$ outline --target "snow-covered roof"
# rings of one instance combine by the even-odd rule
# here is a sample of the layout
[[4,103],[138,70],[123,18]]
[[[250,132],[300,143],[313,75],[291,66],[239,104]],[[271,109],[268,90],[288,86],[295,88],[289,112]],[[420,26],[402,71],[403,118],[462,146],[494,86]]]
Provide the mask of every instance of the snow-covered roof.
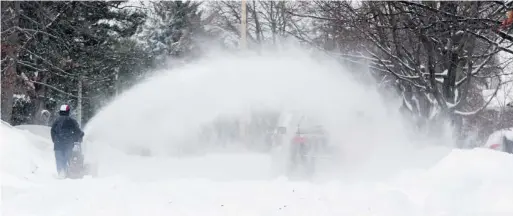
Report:
[[494,98],[492,98],[494,95],[495,89],[487,89],[482,91],[482,94],[485,101],[492,99],[488,105],[487,109],[492,110],[501,110],[509,107],[513,108],[513,75],[510,74],[513,69],[513,64],[511,64],[512,55],[507,53],[501,53],[500,56],[501,62],[507,63],[504,69],[505,73],[506,71],[505,75],[501,75],[501,79],[504,84],[501,85]]
[[491,100],[487,108],[487,109],[492,110],[501,110],[506,108],[511,107],[513,108],[513,85],[504,85],[504,86],[500,88],[495,96],[493,98],[495,90],[493,89],[487,89],[482,91],[483,97],[485,101]]

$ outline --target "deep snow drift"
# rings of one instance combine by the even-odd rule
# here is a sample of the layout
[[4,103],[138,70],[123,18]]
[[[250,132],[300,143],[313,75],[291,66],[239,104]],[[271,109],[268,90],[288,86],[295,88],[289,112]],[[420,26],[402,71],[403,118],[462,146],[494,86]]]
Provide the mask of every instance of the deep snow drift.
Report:
[[[292,182],[283,177],[270,180],[232,181],[213,181],[208,178],[166,179],[158,179],[139,181],[123,176],[104,177],[96,179],[87,178],[80,180],[59,180],[52,178],[53,168],[52,152],[47,148],[39,149],[40,137],[1,124],[2,166],[2,215],[11,216],[39,215],[43,216],[68,215],[86,216],[95,215],[168,215],[172,214],[185,215],[383,215],[387,216],[454,215],[504,216],[513,214],[513,190],[512,181],[513,157],[505,153],[486,149],[464,150],[455,150],[431,168],[427,169],[408,171],[386,181],[374,182],[364,181],[351,183],[335,181],[323,183],[313,183],[305,181]],[[215,160],[203,158],[203,163],[209,163]],[[238,160],[246,160],[241,156]]]
[[[89,160],[99,164],[100,177],[77,180],[58,180],[53,178],[55,167],[50,141],[42,137],[2,124],[0,134],[2,149],[2,215],[9,215],[198,215],[385,215],[389,216],[436,215],[513,215],[513,156],[504,153],[485,149],[463,150],[447,150],[451,142],[448,134],[440,134],[437,138],[419,139],[412,135],[408,125],[402,123],[393,103],[384,102],[374,89],[360,84],[350,77],[340,65],[328,60],[315,60],[303,52],[289,51],[233,56],[221,54],[173,71],[162,71],[159,75],[123,94],[103,110],[87,125],[85,145]],[[279,155],[246,152],[242,153],[214,153],[202,151],[206,144],[197,141],[198,128],[220,115],[244,116],[252,110],[263,108],[284,111],[299,111],[319,119],[332,135],[335,145],[339,146],[341,158],[331,165],[330,173],[312,180],[291,180],[275,169],[275,160]],[[151,151],[151,158],[128,154],[134,147],[145,147]],[[204,153],[192,157],[177,153],[189,151]]]

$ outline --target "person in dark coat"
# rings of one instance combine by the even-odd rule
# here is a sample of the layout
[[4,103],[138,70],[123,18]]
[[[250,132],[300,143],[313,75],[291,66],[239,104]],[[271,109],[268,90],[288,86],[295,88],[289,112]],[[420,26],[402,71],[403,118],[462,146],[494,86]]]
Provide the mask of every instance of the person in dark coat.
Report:
[[51,128],[51,137],[54,144],[54,149],[57,169],[58,175],[62,178],[66,176],[68,166],[68,162],[70,159],[73,147],[75,142],[80,142],[84,134],[79,125],[77,121],[70,116],[70,109],[69,105],[63,105],[60,107],[59,114],[60,116],[56,119]]

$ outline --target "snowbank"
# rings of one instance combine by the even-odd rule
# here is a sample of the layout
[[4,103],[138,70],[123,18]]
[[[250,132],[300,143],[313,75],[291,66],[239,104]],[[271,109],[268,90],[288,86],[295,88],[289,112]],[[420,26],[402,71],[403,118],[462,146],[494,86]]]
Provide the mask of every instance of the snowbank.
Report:
[[502,152],[481,148],[470,150],[455,150],[448,156],[442,160],[436,165],[420,176],[419,180],[421,183],[422,187],[417,186],[418,189],[424,189],[423,194],[426,195],[424,209],[431,211],[442,211],[457,213],[460,215],[506,215],[506,213],[513,215],[513,176],[513,155]]
[[[265,156],[236,154],[200,157],[184,159],[145,158],[124,155],[120,163],[127,163],[124,171],[118,166],[103,170],[110,174],[96,179],[86,178],[79,180],[61,180],[53,179],[54,168],[51,148],[43,149],[34,146],[45,146],[44,139],[31,133],[1,124],[2,162],[2,214],[8,215],[169,215],[173,213],[183,215],[296,215],[300,214],[319,215],[381,215],[385,216],[440,215],[513,215],[513,155],[488,149],[454,150],[429,168],[406,169],[387,180],[340,181],[336,180],[313,182],[302,180],[293,181],[283,177],[260,178],[273,168]],[[110,155],[114,160],[120,159],[121,155]],[[422,159],[410,158],[412,164]],[[212,164],[205,170],[204,164]]]
[[[293,181],[280,177],[270,180],[213,181],[206,171],[202,177],[168,179],[134,180],[125,176],[114,176],[96,179],[86,179],[74,181],[56,180],[47,183],[42,187],[31,187],[30,192],[25,196],[4,197],[5,215],[163,215],[232,215],[353,215],[394,216],[432,216],[436,215],[489,216],[513,215],[513,183],[513,175],[510,171],[513,167],[513,156],[501,152],[485,149],[455,150],[436,165],[426,170],[408,171],[395,179],[388,181],[374,182],[364,181],[351,183],[336,181],[321,182]],[[220,158],[196,158],[210,164]],[[234,157],[235,160],[244,161],[246,158]],[[154,161],[153,165],[160,165],[162,161]],[[186,169],[187,163],[183,163],[181,168]],[[177,167],[167,170],[171,173]]]
[[15,128],[7,124],[1,124],[0,133],[2,173],[2,186],[16,184],[16,181],[22,179],[33,179],[40,175],[51,175],[54,167],[53,164],[52,146],[51,141],[31,133],[27,131],[23,131]]
[[51,136],[50,133],[51,127],[42,125],[16,125],[18,126],[14,126],[14,128],[30,132],[31,133],[38,136],[38,140],[39,139],[43,138],[45,141],[51,140]]

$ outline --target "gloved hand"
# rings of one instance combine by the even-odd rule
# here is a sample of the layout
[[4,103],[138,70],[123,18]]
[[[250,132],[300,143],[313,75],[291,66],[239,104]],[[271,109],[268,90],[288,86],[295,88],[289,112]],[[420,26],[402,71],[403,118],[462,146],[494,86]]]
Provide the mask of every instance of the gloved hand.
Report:
[[78,145],[74,145],[72,151],[79,151],[80,150],[80,146]]
[[84,135],[83,131],[78,138],[77,142],[82,143]]

